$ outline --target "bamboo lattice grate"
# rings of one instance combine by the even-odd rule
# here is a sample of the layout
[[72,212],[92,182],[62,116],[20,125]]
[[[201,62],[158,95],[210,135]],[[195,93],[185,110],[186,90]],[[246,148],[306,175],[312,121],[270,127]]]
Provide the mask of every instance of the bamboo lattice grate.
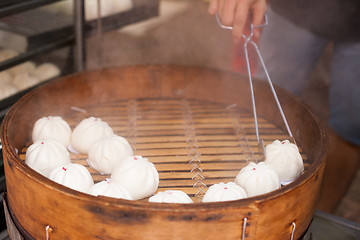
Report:
[[[216,183],[233,181],[240,169],[247,165],[248,161],[256,161],[259,157],[254,125],[254,119],[252,113],[241,109],[234,105],[229,105],[213,102],[185,99],[138,99],[122,100],[81,108],[72,108],[66,116],[62,116],[69,124],[72,129],[83,119],[92,116],[100,118],[111,126],[115,134],[125,137],[131,145],[135,155],[141,155],[154,163],[159,173],[160,179],[158,191],[173,190],[181,190],[185,192],[196,202],[200,202],[208,187]],[[277,139],[281,140],[288,139],[287,133],[281,130],[264,118],[259,118],[259,130],[262,139],[268,144]],[[96,183],[110,177],[110,175],[102,175],[88,166],[87,155],[71,153],[72,161],[86,166]],[[306,170],[309,166],[306,156],[302,153]],[[20,157],[25,160],[26,146],[22,151]]]

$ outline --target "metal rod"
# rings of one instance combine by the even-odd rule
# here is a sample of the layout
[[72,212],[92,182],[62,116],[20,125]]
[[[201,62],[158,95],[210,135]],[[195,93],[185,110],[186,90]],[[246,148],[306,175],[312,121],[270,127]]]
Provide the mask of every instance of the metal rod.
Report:
[[45,229],[46,231],[46,240],[49,240],[50,238],[50,233],[52,230],[52,229],[48,224]]
[[216,18],[217,22],[220,27],[228,30],[232,30],[234,28],[230,26],[227,26],[223,25],[220,19],[219,18],[218,14],[216,14]]
[[280,102],[277,95],[271,80],[270,76],[268,72],[261,54],[257,44],[252,41],[251,42],[251,43],[254,47],[255,48],[261,63],[263,68],[266,75],[267,80],[269,84],[275,100],[279,110],[282,118],[287,130],[290,137],[293,138],[293,135],[291,131],[285,115]]
[[[106,16],[102,17],[101,21],[102,23],[102,32],[104,33],[112,30],[121,28],[125,26],[157,16],[159,11],[157,7],[152,5],[148,6],[139,5],[128,11],[119,13],[114,15]],[[97,28],[97,19],[86,21],[85,26],[85,36],[91,36],[96,34]],[[116,1],[122,1],[118,0]]]
[[67,46],[68,45],[74,42],[74,36],[72,35],[65,38],[62,38],[53,42],[51,42],[47,44],[33,50],[31,50],[27,52],[12,58],[4,61],[0,63],[0,71],[2,71],[19,64],[28,60],[30,60],[34,57],[48,51]]
[[78,72],[83,71],[85,67],[85,58],[86,60],[85,51],[85,47],[84,28],[84,24],[85,20],[84,13],[84,0],[74,0],[74,16],[75,38],[75,47],[74,56],[75,70]]
[[246,235],[245,232],[247,224],[247,219],[245,216],[243,224],[242,239],[243,240],[244,240]]
[[60,1],[61,0],[29,0],[25,1],[18,1],[14,3],[8,5],[2,6],[0,4],[0,18],[8,16],[14,14],[22,12],[28,10],[45,5]]
[[248,72],[248,75],[250,87],[251,96],[253,111],[255,125],[256,135],[258,143],[260,143],[259,131],[258,126],[257,114],[255,101],[255,97],[253,87],[252,77],[250,67],[250,63],[248,55],[248,51],[247,47],[248,41],[245,41],[244,48],[245,55]]
[[293,240],[294,239],[294,235],[296,227],[296,226],[295,222],[292,223],[293,229],[292,230],[291,239],[289,240]]
[[99,0],[97,0],[97,38],[98,44],[97,42],[98,50],[98,58],[99,66],[102,67],[103,65],[103,59],[104,61],[103,54],[103,40],[102,23],[101,6],[101,1]]

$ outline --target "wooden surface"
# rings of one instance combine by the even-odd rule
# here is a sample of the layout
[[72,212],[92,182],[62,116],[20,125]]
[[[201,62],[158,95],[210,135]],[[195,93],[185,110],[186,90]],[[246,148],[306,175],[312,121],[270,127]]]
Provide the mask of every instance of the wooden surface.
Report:
[[[185,190],[195,201],[199,201],[207,186],[219,181],[231,181],[247,159],[257,156],[249,92],[246,79],[236,75],[219,71],[193,67],[169,66],[135,66],[84,73],[55,81],[34,91],[15,104],[5,119],[2,128],[2,136],[9,205],[23,227],[35,238],[44,238],[44,226],[51,226],[54,239],[65,239],[69,236],[80,239],[96,238],[105,239],[218,239],[220,232],[223,239],[242,239],[244,218],[248,219],[244,239],[290,239],[293,223],[297,224],[294,239],[299,238],[309,225],[313,216],[321,182],[326,144],[326,138],[316,118],[297,99],[278,88],[278,94],[296,138],[306,160],[306,172],[293,183],[269,194],[233,202],[183,205],[179,204],[155,204],[144,201],[130,201],[92,196],[74,191],[50,181],[27,167],[16,153],[16,148],[20,151],[29,144],[32,125],[38,118],[48,115],[63,115],[72,127],[85,117],[94,115],[108,122],[117,134],[127,137],[136,152],[155,163],[160,173],[160,190],[175,188]],[[280,118],[267,85],[256,82],[257,103],[260,120],[260,132],[267,143],[278,138],[286,137]],[[73,156],[73,159],[86,165],[85,156]],[[100,176],[92,170],[93,176],[98,181],[107,176]],[[73,106],[86,110],[86,113],[74,111]],[[197,170],[205,179],[198,179]]]

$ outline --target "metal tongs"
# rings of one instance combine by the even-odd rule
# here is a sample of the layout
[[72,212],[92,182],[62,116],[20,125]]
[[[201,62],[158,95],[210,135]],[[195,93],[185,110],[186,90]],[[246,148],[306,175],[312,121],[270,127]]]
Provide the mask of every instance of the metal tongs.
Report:
[[[259,49],[256,43],[252,40],[253,34],[253,30],[256,29],[265,27],[268,23],[267,15],[265,15],[265,20],[263,24],[255,26],[251,25],[250,33],[248,37],[244,34],[241,34],[245,41],[244,44],[244,49],[247,66],[248,74],[250,85],[251,96],[253,111],[255,126],[257,140],[258,144],[259,152],[262,153],[262,159],[259,160],[265,159],[265,147],[263,139],[260,138],[259,134],[259,130],[257,116],[255,100],[254,94],[252,77],[249,59],[248,52],[248,48],[249,42],[254,47],[260,60],[262,66],[266,75],[267,80],[269,84],[275,100],[286,128],[291,140],[292,140],[295,145],[296,143],[295,139],[291,131],[283,110],[280,103],[270,77]],[[223,25],[220,20],[216,13],[216,18],[217,22],[220,27],[225,29],[232,30],[234,27]]]

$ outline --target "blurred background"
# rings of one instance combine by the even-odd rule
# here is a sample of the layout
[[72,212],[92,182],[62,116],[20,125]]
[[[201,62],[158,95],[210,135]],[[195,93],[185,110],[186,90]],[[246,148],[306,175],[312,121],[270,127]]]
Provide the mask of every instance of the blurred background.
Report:
[[[242,44],[237,45],[233,43],[231,32],[219,27],[214,17],[207,13],[208,1],[198,0],[101,0],[101,20],[97,20],[98,13],[97,0],[85,0],[84,14],[85,14],[83,49],[75,49],[74,17],[74,4],[73,0],[57,1],[35,1],[1,0],[0,8],[0,117],[3,118],[9,108],[25,93],[51,79],[72,73],[82,69],[87,70],[117,66],[148,64],[173,64],[201,66],[235,72],[239,74],[247,74],[246,65],[242,51]],[[333,48],[330,44],[318,65],[302,98],[318,115],[325,122],[328,116],[327,99],[329,57]],[[360,170],[357,175],[347,194],[334,214],[339,217],[355,222],[360,223]],[[1,191],[5,191],[5,180],[3,168],[0,173]],[[251,61],[255,64],[256,58],[251,55]],[[2,219],[2,231],[6,226]]]

